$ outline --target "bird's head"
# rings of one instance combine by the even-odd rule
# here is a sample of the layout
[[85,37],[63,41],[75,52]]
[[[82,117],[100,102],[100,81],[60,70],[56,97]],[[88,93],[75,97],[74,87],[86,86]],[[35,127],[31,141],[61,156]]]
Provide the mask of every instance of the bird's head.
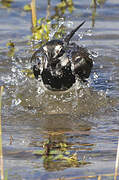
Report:
[[60,70],[69,63],[69,60],[66,53],[66,46],[63,41],[59,40],[52,40],[48,42],[43,46],[43,50],[46,57],[45,60],[44,65],[44,69],[47,69],[51,71],[51,74],[52,72],[54,76],[57,76],[59,74],[59,70]]

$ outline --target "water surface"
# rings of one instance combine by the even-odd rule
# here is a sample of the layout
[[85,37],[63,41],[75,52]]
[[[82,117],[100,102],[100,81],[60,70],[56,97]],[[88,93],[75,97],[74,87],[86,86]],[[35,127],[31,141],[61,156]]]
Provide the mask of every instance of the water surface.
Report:
[[[90,7],[89,1],[85,0],[80,2],[77,0],[74,1],[74,10],[71,15],[67,9],[63,22],[69,32],[75,26],[84,20],[86,20],[85,24],[71,40],[79,44],[84,46],[93,52],[94,60],[94,66],[90,77],[87,84],[81,84],[77,82],[68,92],[51,92],[45,89],[42,83],[35,80],[29,77],[24,73],[23,69],[30,69],[30,65],[29,60],[34,50],[28,42],[31,35],[31,13],[23,10],[24,5],[31,1],[13,1],[10,8],[6,8],[1,2],[0,7],[0,36],[1,43],[0,48],[0,85],[4,85],[2,105],[3,150],[4,154],[4,167],[8,172],[8,179],[16,180],[17,179],[54,179],[62,177],[77,177],[85,175],[94,175],[110,173],[114,173],[116,154],[117,144],[119,133],[119,57],[119,22],[118,24],[119,16],[119,4],[117,0],[107,0],[102,6],[98,6],[96,10]],[[49,161],[47,156],[37,155],[35,151],[44,149],[44,144],[48,139],[52,145],[52,149],[58,152],[62,150],[61,143],[65,145],[65,151],[67,158],[76,154],[77,160],[71,163],[62,160],[56,161],[52,159]],[[38,17],[46,17],[47,1],[43,2],[37,2],[38,13]],[[10,58],[10,49],[5,45],[10,39],[15,43],[15,55]],[[51,16],[55,14],[54,8],[57,1],[51,1]],[[92,14],[96,11],[96,16],[92,18]],[[79,163],[83,160],[86,163]]]

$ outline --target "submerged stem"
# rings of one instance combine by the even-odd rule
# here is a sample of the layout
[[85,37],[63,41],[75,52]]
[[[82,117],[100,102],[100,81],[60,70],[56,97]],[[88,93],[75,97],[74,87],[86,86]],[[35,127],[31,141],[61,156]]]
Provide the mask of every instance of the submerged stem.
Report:
[[3,158],[2,145],[2,128],[1,115],[2,99],[3,87],[2,85],[0,88],[0,166],[1,176],[1,180],[4,180],[4,176],[3,163]]

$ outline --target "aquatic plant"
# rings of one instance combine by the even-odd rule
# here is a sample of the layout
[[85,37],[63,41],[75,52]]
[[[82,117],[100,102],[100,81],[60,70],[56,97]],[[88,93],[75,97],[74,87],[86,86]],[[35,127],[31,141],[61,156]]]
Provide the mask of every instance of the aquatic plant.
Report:
[[0,2],[2,5],[2,7],[9,8],[10,8],[12,3],[13,3],[14,0],[1,0]]
[[100,5],[100,6],[104,4],[106,1],[107,0],[92,0],[91,3],[90,7],[92,8],[92,26],[93,28],[95,24],[96,12],[97,6]]
[[[52,26],[52,19],[58,19],[59,21],[59,17],[63,17],[62,16],[65,12],[67,8],[71,14],[74,9],[73,2],[72,0],[64,0],[60,2],[60,3],[56,5],[55,10],[55,15],[51,16],[50,15],[50,0],[48,0],[47,4],[47,8],[46,17],[37,19],[36,9],[36,5],[35,0],[32,0],[31,3],[32,20],[32,40],[35,40],[48,41],[50,37],[51,29],[55,26]],[[61,25],[58,30],[56,34],[55,33],[55,37],[60,35],[58,34],[62,32],[63,32],[63,28]],[[28,6],[27,4],[24,8],[24,9],[29,10],[30,10],[29,4]],[[55,24],[58,24],[58,21],[56,21],[57,23]]]
[[95,7],[96,9],[97,5],[102,5],[107,1],[105,0],[92,0],[91,5],[91,7]]
[[15,43],[10,40],[11,41],[7,41],[9,42],[5,45],[9,48],[7,49],[9,49],[7,54],[9,58],[10,57],[13,57],[15,53]]
[[30,4],[26,4],[23,9],[25,10],[23,11],[31,11],[31,5]]
[[41,157],[43,159],[44,163],[44,165],[46,168],[50,168],[50,166],[48,167],[48,164],[52,164],[52,165],[57,163],[61,163],[63,167],[63,165],[64,163],[66,167],[79,167],[81,165],[89,164],[89,162],[87,162],[83,159],[84,160],[79,160],[78,158],[78,154],[76,152],[72,153],[71,154],[69,150],[68,152],[69,145],[64,142],[57,142],[59,143],[55,142],[54,144],[51,139],[53,138],[49,138],[46,142],[43,143],[43,150],[37,150],[33,151],[33,154],[37,156],[37,157]]
[[[37,22],[37,27],[36,25],[33,26],[32,31],[32,39],[35,40],[48,41],[49,40],[50,28],[50,21],[45,19],[46,18],[40,18]],[[33,23],[35,24],[35,22]]]
[[71,14],[72,13],[74,9],[74,5],[73,0],[64,0],[62,1],[56,5],[55,10],[55,15],[51,18],[55,18],[58,17],[58,18],[63,16],[65,13],[68,8],[68,10]]

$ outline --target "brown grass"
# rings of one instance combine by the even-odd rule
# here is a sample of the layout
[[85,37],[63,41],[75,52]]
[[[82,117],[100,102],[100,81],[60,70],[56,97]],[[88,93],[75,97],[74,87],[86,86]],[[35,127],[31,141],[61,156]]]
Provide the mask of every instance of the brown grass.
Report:
[[36,8],[36,1],[34,0],[31,1],[31,5],[32,17],[32,26],[33,28],[36,27],[37,23]]

